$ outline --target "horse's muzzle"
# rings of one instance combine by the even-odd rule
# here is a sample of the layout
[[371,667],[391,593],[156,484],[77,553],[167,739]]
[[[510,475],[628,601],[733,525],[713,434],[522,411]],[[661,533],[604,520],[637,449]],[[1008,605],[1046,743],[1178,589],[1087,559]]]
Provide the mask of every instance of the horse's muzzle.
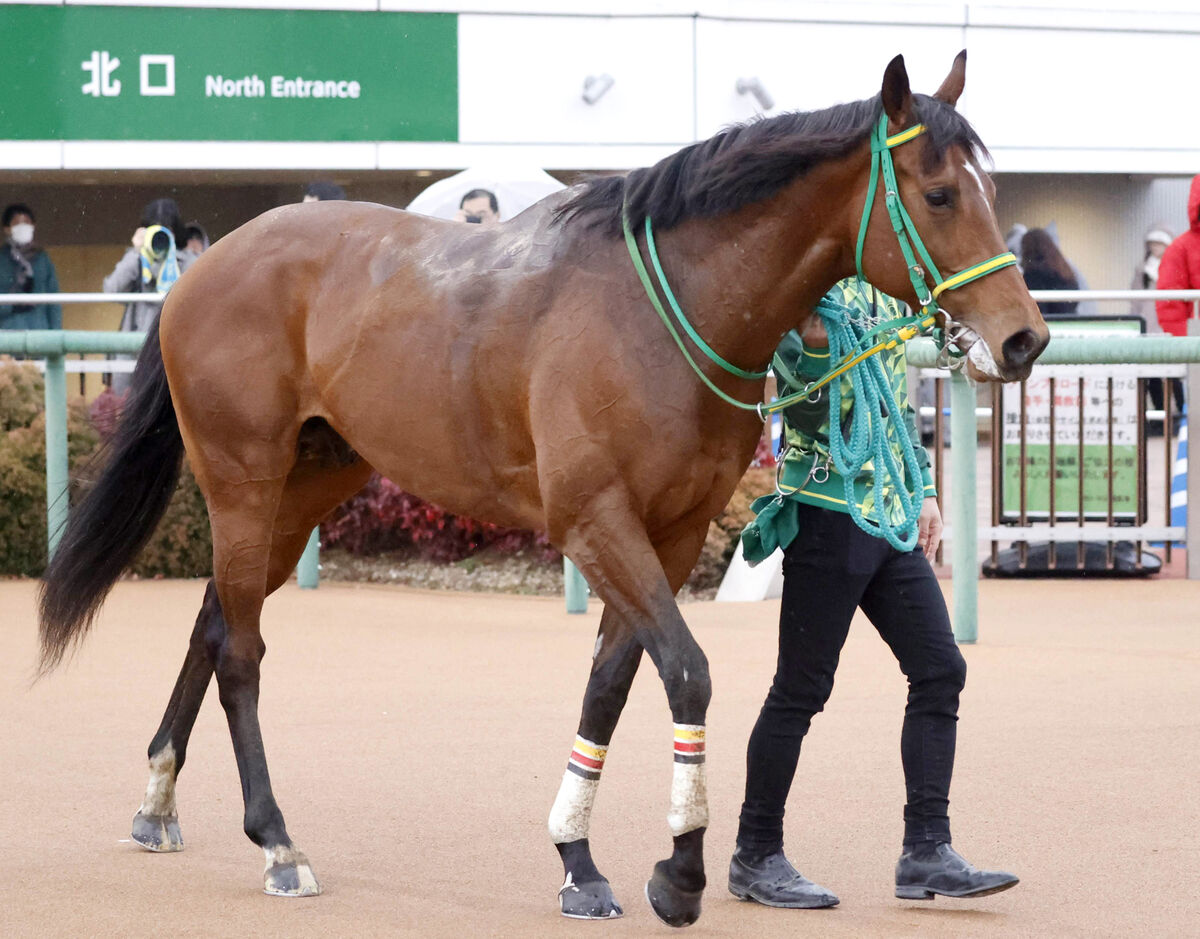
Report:
[[1008,380],[1023,380],[1028,377],[1034,362],[1045,348],[1049,340],[1049,333],[1044,331],[1040,334],[1031,328],[1027,327],[1009,336],[1002,344],[1002,368]]

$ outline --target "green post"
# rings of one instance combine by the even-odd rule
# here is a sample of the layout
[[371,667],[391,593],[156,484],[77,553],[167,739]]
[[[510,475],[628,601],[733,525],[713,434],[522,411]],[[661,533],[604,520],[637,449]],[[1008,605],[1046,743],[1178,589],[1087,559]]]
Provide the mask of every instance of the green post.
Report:
[[64,355],[47,355],[44,387],[45,407],[46,461],[48,554],[53,557],[67,520],[69,477],[67,407],[67,387]]
[[[978,622],[978,557],[975,461],[978,442],[975,410],[976,398],[974,385],[960,370],[952,373],[950,381],[951,429],[951,490],[950,523],[952,530],[951,556],[953,585],[953,627],[956,640],[960,643],[973,643],[977,640]],[[992,441],[992,447],[999,446],[998,441]]]
[[587,613],[589,588],[587,583],[582,574],[565,555],[563,559],[564,577],[564,589],[566,604],[566,610],[568,614]]
[[300,589],[316,589],[319,584],[319,557],[320,549],[319,526],[311,532],[307,545],[297,565],[297,578]]

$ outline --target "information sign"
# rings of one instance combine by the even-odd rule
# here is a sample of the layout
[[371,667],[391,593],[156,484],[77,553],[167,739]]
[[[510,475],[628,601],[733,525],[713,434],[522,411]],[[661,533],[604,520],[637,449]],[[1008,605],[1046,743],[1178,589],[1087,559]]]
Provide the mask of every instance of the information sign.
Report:
[[[1050,450],[1050,379],[1054,378],[1055,460],[1055,514],[1059,520],[1079,518],[1080,433],[1080,379],[1083,378],[1083,510],[1085,518],[1106,519],[1109,509],[1109,379],[1112,378],[1112,495],[1114,519],[1135,519],[1138,507],[1138,384],[1136,371],[1118,366],[1035,366],[1025,386],[1025,465],[1021,467],[1021,384],[1008,384],[1003,387],[1002,502],[1004,521],[1017,521],[1020,511],[1020,475],[1025,472],[1026,518],[1041,521],[1049,518]],[[1126,336],[1140,332],[1141,322],[1135,319],[1055,321],[1049,324],[1052,336],[1099,335]]]
[[457,17],[453,14],[76,6],[0,5],[0,35],[12,40],[0,64],[0,140],[313,141],[456,141],[458,136]]

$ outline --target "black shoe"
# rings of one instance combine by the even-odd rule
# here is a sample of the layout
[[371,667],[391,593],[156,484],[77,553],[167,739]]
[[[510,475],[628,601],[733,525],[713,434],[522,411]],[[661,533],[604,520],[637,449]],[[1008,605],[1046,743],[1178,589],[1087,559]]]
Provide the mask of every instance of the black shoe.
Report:
[[1016,885],[1020,880],[1010,872],[978,870],[958,854],[948,842],[927,842],[905,847],[896,865],[896,897],[910,900],[932,900],[935,894],[959,898],[981,897],[1006,890]]
[[811,909],[831,907],[839,903],[838,896],[807,879],[794,869],[781,850],[762,858],[747,860],[740,851],[734,854],[730,864],[729,889],[739,899],[756,901],[767,906],[798,909]]

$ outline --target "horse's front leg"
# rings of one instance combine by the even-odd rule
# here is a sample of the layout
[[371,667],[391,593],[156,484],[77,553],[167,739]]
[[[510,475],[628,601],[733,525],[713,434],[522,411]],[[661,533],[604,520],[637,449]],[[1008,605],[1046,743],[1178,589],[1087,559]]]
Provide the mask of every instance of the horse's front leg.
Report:
[[674,597],[691,572],[705,541],[712,510],[702,505],[654,540],[656,554],[667,579],[670,601],[663,614],[643,627],[637,638],[653,660],[664,683],[674,720],[673,777],[668,823],[675,842],[671,858],[658,862],[646,887],[647,898],[659,918],[671,926],[687,926],[700,915],[700,896],[706,882],[703,860],[703,838],[708,822],[705,752],[706,714],[711,695],[711,684],[706,657],[683,621]]
[[[653,546],[641,522],[610,492],[610,499],[597,499],[588,525],[580,525],[569,552],[606,604],[598,650],[603,655],[607,617],[622,626],[611,661],[594,670],[587,691],[601,704],[591,707],[586,700],[582,727],[593,726],[606,743],[624,701],[642,648],[649,653],[664,684],[675,724],[674,742],[675,764],[668,821],[674,840],[673,856],[657,864],[645,892],[656,915],[671,926],[686,926],[699,918],[704,881],[703,836],[708,820],[704,759],[704,728],[711,691],[707,660],[685,625],[673,596],[695,559],[708,521],[685,526],[666,541]],[[584,847],[580,855],[592,883],[603,882]],[[559,800],[568,803],[575,784],[565,779]],[[586,843],[586,826],[573,841]],[[589,812],[594,788],[583,801]],[[583,746],[602,743],[585,738]]]
[[564,916],[582,919],[612,918],[622,915],[622,909],[616,901],[606,878],[601,875],[592,859],[589,841],[590,817],[608,747],[641,659],[642,649],[610,609],[606,608],[602,616],[578,732],[549,821],[550,833],[564,865],[564,883],[559,893],[560,907]]
[[702,892],[706,882],[703,860],[703,838],[708,822],[708,810],[705,765],[705,721],[711,690],[707,660],[676,609],[674,618],[638,631],[639,639],[657,667],[665,686],[674,721],[673,776],[668,823],[675,843],[672,857],[657,863],[646,887],[646,896],[656,914],[668,925],[685,926],[695,922],[700,913]]

